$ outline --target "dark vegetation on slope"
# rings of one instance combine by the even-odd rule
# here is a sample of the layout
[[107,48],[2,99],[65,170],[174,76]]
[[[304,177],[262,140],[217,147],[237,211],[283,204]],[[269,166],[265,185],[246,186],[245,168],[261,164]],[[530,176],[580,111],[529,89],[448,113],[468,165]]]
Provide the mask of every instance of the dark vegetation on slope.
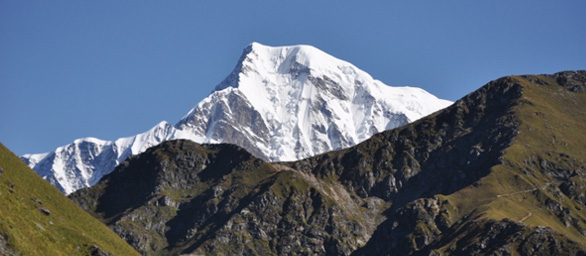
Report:
[[354,147],[291,163],[265,163],[233,145],[200,145],[185,141],[166,142],[126,161],[94,187],[74,193],[70,197],[84,208],[101,219],[142,253],[150,255],[188,253],[227,255],[231,254],[422,255],[454,254],[459,255],[585,255],[586,233],[586,168],[584,162],[586,151],[586,89],[586,71],[536,76],[512,76],[493,81],[447,108],[407,126],[381,133]]
[[64,196],[53,186],[41,178],[10,151],[0,144],[0,255],[139,255],[128,244],[105,226],[78,207]]

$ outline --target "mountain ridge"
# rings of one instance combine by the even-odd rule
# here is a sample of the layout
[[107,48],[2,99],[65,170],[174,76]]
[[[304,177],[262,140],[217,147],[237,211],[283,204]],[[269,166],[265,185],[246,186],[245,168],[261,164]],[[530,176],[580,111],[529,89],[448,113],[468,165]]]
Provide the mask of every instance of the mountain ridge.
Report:
[[[213,162],[226,164],[231,158],[212,153],[208,150],[239,150],[233,145],[200,145],[186,141],[171,141],[149,149],[148,153],[133,157],[96,186],[76,192],[69,197],[92,214],[98,217],[143,253],[250,254],[393,255],[582,255],[586,254],[586,197],[585,137],[579,132],[586,129],[586,115],[582,110],[586,101],[586,71],[570,71],[547,75],[508,76],[491,82],[447,108],[408,125],[380,133],[350,148],[325,153],[295,162],[267,163],[254,157],[236,161],[232,168],[210,168]],[[126,193],[116,183],[125,180],[115,177],[133,172],[137,175],[146,170],[157,173],[158,177],[143,201],[106,215],[108,209],[120,207],[118,203],[102,199],[102,195]],[[155,220],[144,218],[154,214],[160,217]],[[103,216],[121,216],[107,219]]]
[[253,43],[245,48],[234,70],[213,90],[211,95],[201,101],[173,126],[164,121],[144,133],[111,141],[105,141],[93,138],[79,139],[52,152],[41,154],[28,154],[20,157],[34,170],[66,194],[81,188],[91,186],[129,156],[143,152],[149,147],[170,139],[187,139],[202,143],[229,143],[239,145],[264,160],[277,161],[295,160],[332,150],[350,146],[366,139],[377,132],[406,124],[446,106],[452,102],[439,99],[421,89],[409,87],[389,87],[347,62],[336,58],[314,47],[302,45],[296,46],[271,47]]

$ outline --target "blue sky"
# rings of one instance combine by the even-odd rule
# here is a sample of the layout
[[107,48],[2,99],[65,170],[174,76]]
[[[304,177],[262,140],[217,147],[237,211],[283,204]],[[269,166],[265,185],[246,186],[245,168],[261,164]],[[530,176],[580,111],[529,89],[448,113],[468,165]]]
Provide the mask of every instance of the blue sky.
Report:
[[81,137],[95,137],[109,140],[146,131],[160,121],[176,122],[209,93],[234,67],[243,48],[254,41],[269,45],[309,44],[352,63],[388,85],[421,87],[439,97],[454,101],[492,80],[505,75],[535,73],[551,73],[564,70],[586,69],[586,1],[282,1],[28,1],[2,0],[0,7],[0,141],[17,154],[46,152]]

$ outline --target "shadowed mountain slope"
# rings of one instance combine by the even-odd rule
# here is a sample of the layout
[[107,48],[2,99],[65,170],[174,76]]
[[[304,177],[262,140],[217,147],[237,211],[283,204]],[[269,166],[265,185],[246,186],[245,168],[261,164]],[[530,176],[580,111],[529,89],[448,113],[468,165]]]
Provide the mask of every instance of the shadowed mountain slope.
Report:
[[584,255],[586,240],[586,167],[584,160],[586,153],[586,112],[586,71],[570,71],[550,75],[505,77],[491,82],[445,109],[411,124],[378,134],[352,148],[327,153],[296,162],[270,164],[255,158],[241,149],[228,145],[200,145],[185,141],[166,142],[126,161],[94,187],[76,192],[70,197],[88,211],[101,219],[142,253],[151,255],[184,253],[231,254],[424,255],[458,254],[473,255],[553,255]]
[[[385,134],[406,133],[413,128],[428,126],[447,117],[463,116],[463,136],[459,136],[461,142],[451,141],[439,147],[441,153],[430,163],[434,153],[427,158],[425,148],[415,146],[406,151],[415,152],[414,161],[397,171],[421,168],[419,174],[409,180],[403,193],[397,192],[394,206],[387,212],[388,219],[380,225],[367,245],[354,253],[358,255],[383,254],[423,255],[444,253],[460,255],[483,254],[506,255],[510,254],[531,255],[583,255],[586,242],[586,212],[584,208],[584,194],[586,187],[586,168],[583,160],[586,152],[586,137],[582,132],[586,126],[586,93],[586,72],[580,71],[537,76],[516,76],[499,79],[462,99],[445,111],[414,124]],[[442,129],[436,128],[434,134],[443,134]],[[491,112],[495,119],[486,120]],[[483,112],[487,115],[478,119],[478,115]],[[474,120],[485,120],[475,125]],[[424,129],[416,134],[425,134]],[[412,139],[419,142],[427,140]],[[445,142],[451,139],[441,138]]]
[[295,252],[341,254],[348,254],[366,242],[377,224],[382,220],[377,212],[363,208],[360,204],[370,204],[375,209],[382,209],[383,201],[375,198],[368,199],[352,198],[340,184],[323,182],[308,173],[303,173],[278,164],[270,164],[254,157],[239,147],[225,144],[209,145],[199,145],[191,141],[179,140],[164,143],[126,161],[113,172],[92,188],[81,190],[71,195],[72,199],[101,219],[142,253],[150,255],[164,254],[169,255],[192,252],[206,254],[289,254]]

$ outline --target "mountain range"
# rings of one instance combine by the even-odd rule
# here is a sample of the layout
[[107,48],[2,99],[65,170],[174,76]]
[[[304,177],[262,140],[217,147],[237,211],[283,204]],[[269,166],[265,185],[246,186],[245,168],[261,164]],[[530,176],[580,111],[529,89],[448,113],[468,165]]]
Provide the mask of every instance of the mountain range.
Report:
[[586,135],[586,71],[568,71],[549,75],[529,75],[504,77],[491,82],[444,109],[407,125],[378,133],[354,146],[291,162],[268,162],[238,146],[229,144],[200,144],[187,140],[167,141],[128,158],[95,185],[72,193],[69,198],[107,225],[143,255],[294,255],[586,255]]
[[447,106],[453,102],[439,99],[419,88],[407,87],[389,87],[348,62],[335,58],[314,47],[305,45],[274,47],[253,43],[245,48],[234,70],[215,89],[210,95],[199,103],[174,125],[163,121],[144,133],[111,141],[106,141],[94,138],[82,138],[48,153],[24,155],[20,158],[41,176],[66,194],[95,184],[124,160],[164,141],[179,139],[187,139],[200,143],[228,143],[240,146],[264,161],[291,161],[305,158],[333,150],[343,149],[357,144],[380,132],[407,124]]
[[[145,133],[112,141],[85,138],[48,153],[22,156],[24,163],[0,144],[0,255],[296,255],[586,255],[586,112],[586,71],[566,71],[553,74],[509,76],[492,81],[454,103],[440,100],[420,89],[407,87],[388,87],[352,65],[310,46],[269,47],[254,43],[246,48],[233,72],[183,118],[174,125],[163,121]],[[34,174],[27,164],[46,180]],[[60,191],[69,194],[69,201]]]

